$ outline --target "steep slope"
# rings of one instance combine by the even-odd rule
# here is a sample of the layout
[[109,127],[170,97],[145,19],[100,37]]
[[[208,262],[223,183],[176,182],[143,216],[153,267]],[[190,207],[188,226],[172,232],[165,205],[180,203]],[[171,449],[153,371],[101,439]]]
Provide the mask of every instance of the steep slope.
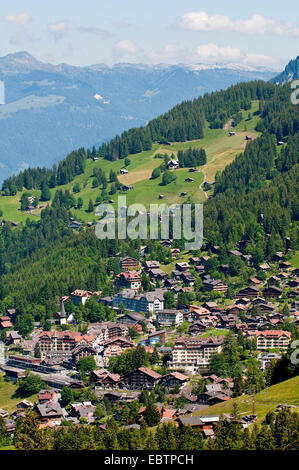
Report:
[[30,166],[34,167],[38,165],[49,167],[75,148],[99,144],[116,134],[130,128],[145,125],[147,121],[166,111],[179,102],[196,97],[205,93],[225,88],[239,82],[259,79],[268,80],[273,76],[273,72],[235,67],[207,67],[178,65],[174,66],[159,65],[155,66],[124,64],[118,64],[110,68],[102,64],[86,67],[75,67],[64,64],[56,65],[46,64],[37,60],[25,51],[0,58],[0,182],[10,175]]
[[[299,403],[299,376],[293,378],[267,388],[255,395],[255,412],[258,416],[258,420],[260,423],[269,411],[274,411],[279,404],[286,404],[295,406],[294,410],[298,411]],[[193,415],[200,415],[204,416],[209,415],[216,415],[224,413],[231,414],[234,401],[238,403],[241,416],[252,414],[252,396],[244,395],[234,399],[193,413]]]
[[288,82],[299,78],[299,56],[295,59],[290,61],[285,68],[283,72],[272,79],[271,82],[277,84],[282,85]]

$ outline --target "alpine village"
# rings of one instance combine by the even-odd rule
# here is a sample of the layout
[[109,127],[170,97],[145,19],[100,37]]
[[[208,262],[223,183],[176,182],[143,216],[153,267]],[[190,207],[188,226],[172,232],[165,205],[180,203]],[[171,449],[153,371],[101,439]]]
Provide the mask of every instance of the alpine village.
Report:
[[[29,168],[3,181],[0,202],[0,444],[2,449],[34,450],[298,450],[299,432],[299,352],[299,108],[290,102],[291,86],[261,81],[244,83],[182,103],[142,127],[129,130],[98,147],[76,149],[52,169]],[[168,239],[100,239],[96,237],[97,205],[108,202],[114,208],[119,195],[127,197],[128,203],[142,202],[148,210],[150,203],[203,204],[203,244],[199,250],[185,250],[185,239],[174,239],[171,221]]]

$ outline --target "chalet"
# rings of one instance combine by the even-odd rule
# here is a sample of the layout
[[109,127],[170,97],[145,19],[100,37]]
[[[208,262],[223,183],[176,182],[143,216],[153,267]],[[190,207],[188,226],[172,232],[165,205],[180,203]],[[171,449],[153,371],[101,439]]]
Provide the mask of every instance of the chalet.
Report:
[[121,273],[116,276],[116,286],[119,288],[140,289],[141,287],[141,278],[138,272],[136,271],[127,271]]
[[191,178],[189,177],[184,180],[184,181],[188,183],[191,183],[195,181]]
[[227,273],[229,270],[229,265],[227,264],[223,264],[219,266],[219,271],[222,272]]
[[202,307],[206,309],[210,312],[217,312],[222,311],[222,307],[221,309],[216,302],[206,302],[202,304]]
[[145,389],[152,390],[157,382],[160,380],[162,376],[156,372],[146,367],[141,367],[123,376],[122,379],[123,386],[128,389],[136,390],[140,390]]
[[202,306],[192,305],[190,305],[189,310],[190,308],[190,312],[191,312],[194,319],[201,319],[205,317],[209,317],[210,315],[210,311],[206,308]]
[[196,281],[195,277],[189,272],[184,272],[182,275],[182,279],[183,283],[188,285],[193,286],[195,281]]
[[249,279],[249,283],[253,285],[258,286],[263,282],[258,279],[254,277],[253,277]]
[[255,298],[259,296],[259,291],[256,287],[252,286],[248,286],[248,287],[242,289],[237,293],[236,298],[241,298],[246,297]]
[[286,269],[290,269],[292,265],[291,264],[290,262],[280,262],[279,265],[279,269],[283,270]]
[[12,344],[16,345],[20,344],[22,340],[22,336],[16,331],[9,330],[11,331],[7,331],[6,334],[7,344]]
[[184,272],[189,271],[190,267],[190,265],[186,262],[178,262],[180,263],[176,263],[175,267],[177,271]]
[[124,168],[123,167],[120,171],[121,174],[127,174],[128,172],[128,170]]
[[83,402],[81,403],[75,403],[71,405],[72,409],[71,407],[70,416],[73,416],[78,418],[79,419],[84,417],[88,424],[93,423],[94,421],[94,415],[96,408],[91,402]]
[[218,393],[212,396],[207,400],[207,404],[210,406],[212,406],[221,403],[231,400],[231,397],[230,397],[223,393]]
[[283,260],[283,258],[284,254],[281,252],[276,252],[272,259],[273,261],[278,262]]
[[291,290],[293,291],[289,291],[287,294],[287,297],[290,298],[295,298],[299,296],[299,291],[295,290]]
[[123,185],[122,188],[123,191],[129,191],[134,189],[135,188],[131,185]]
[[129,312],[123,315],[118,319],[118,323],[122,324],[124,323],[128,325],[129,326],[135,325],[137,323],[145,320],[145,318],[142,314],[135,312]]
[[153,279],[160,281],[164,281],[167,277],[168,275],[163,271],[158,268],[153,268],[148,271],[148,274],[152,280]]
[[40,390],[39,394],[38,395],[38,400],[41,405],[50,401],[54,398],[56,394],[55,390],[51,389],[46,389],[48,390]]
[[1,317],[0,320],[0,328],[3,329],[9,328],[13,328],[13,324],[11,322],[9,317]]
[[183,385],[189,380],[188,376],[182,374],[178,372],[172,372],[162,377],[159,382],[160,385],[170,388],[172,388],[176,386],[180,386],[181,387]]
[[176,286],[177,286],[178,282],[176,279],[166,279],[164,283],[164,286],[171,289]]
[[179,167],[179,162],[176,160],[170,160],[167,164],[167,168],[171,170],[174,169],[178,169]]
[[42,422],[53,422],[56,424],[60,424],[63,418],[67,416],[67,412],[62,408],[58,402],[48,402],[48,403],[36,405],[35,410],[39,416]]
[[120,261],[120,265],[121,269],[127,270],[132,269],[136,269],[138,266],[138,261],[134,258],[127,256],[128,257],[121,258]]
[[73,362],[76,363],[82,358],[86,357],[93,356],[93,357],[97,355],[97,351],[89,344],[85,342],[81,342],[83,343],[78,344],[71,352]]
[[82,222],[76,221],[71,221],[69,225],[69,229],[70,228],[74,230],[77,230],[81,228],[84,224]]
[[247,135],[245,139],[247,141],[252,141],[252,136]]
[[176,248],[174,248],[170,250],[171,252],[171,256],[174,257],[180,254],[180,249]]
[[228,314],[237,315],[246,311],[246,307],[242,305],[236,304],[235,305],[227,307],[226,312]]
[[252,305],[258,305],[262,303],[265,303],[265,299],[261,297],[257,297],[251,300],[251,302]]
[[280,298],[283,292],[282,289],[279,288],[275,286],[269,286],[262,291],[265,298]]
[[239,299],[236,299],[235,304],[238,305],[242,305],[246,307],[248,307],[250,304],[250,299],[248,298],[243,298]]
[[108,346],[119,346],[122,350],[135,347],[135,343],[126,338],[122,337],[115,337],[117,338],[109,339],[103,343],[103,345],[105,350]]
[[160,263],[157,261],[145,261],[145,267],[146,271],[148,271],[152,269],[159,269],[160,267]]
[[9,415],[9,413],[7,411],[0,408],[0,417],[4,419],[8,417]]
[[242,253],[240,251],[236,250],[231,250],[230,249],[229,254],[234,256],[241,257],[242,255]]
[[108,365],[111,357],[116,357],[122,354],[125,351],[120,346],[111,344],[106,349],[102,351],[101,355],[103,356],[103,363],[104,365]]
[[242,254],[241,259],[245,262],[249,264],[252,263],[252,255]]
[[199,262],[200,264],[201,258],[197,257],[190,257],[189,259],[189,263],[192,265],[197,265]]
[[234,136],[235,134],[235,132],[231,131],[229,132],[229,136]]
[[199,265],[195,266],[195,271],[200,274],[203,274],[205,270],[205,266],[203,265]]
[[298,279],[293,279],[288,281],[287,285],[292,288],[299,288],[299,279],[297,278]]
[[228,314],[226,315],[219,315],[219,327],[228,329],[234,327],[238,320],[238,315]]
[[25,410],[31,408],[33,408],[34,405],[29,401],[25,399],[16,404],[17,409],[20,410]]
[[196,321],[190,325],[189,330],[189,335],[192,336],[199,336],[197,335],[206,331],[207,327],[203,321],[199,320],[200,321]]
[[[264,303],[260,303],[259,302],[258,307],[262,315],[269,313],[272,313],[274,310],[274,306],[271,304]],[[251,311],[250,309],[249,314]]]
[[113,374],[106,370],[107,369],[102,369],[100,370],[96,370],[91,372],[90,376],[90,380],[98,387],[100,387],[106,389],[113,389],[114,387],[118,387],[119,383],[121,379],[119,374]]
[[220,280],[208,279],[204,281],[203,286],[204,290],[211,291],[215,291],[221,293],[226,293],[226,292],[228,288],[227,284]]

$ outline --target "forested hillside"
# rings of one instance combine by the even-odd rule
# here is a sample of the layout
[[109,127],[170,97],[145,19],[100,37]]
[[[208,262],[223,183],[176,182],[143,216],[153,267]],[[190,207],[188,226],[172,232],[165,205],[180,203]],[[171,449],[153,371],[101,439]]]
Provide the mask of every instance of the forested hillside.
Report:
[[[285,251],[288,236],[293,250],[299,249],[299,204],[298,187],[299,179],[298,150],[299,120],[298,107],[291,104],[289,86],[280,87],[262,82],[253,82],[248,84],[240,84],[223,91],[210,94],[196,100],[182,103],[169,112],[152,121],[145,127],[126,132],[99,149],[75,151],[56,167],[51,170],[37,169],[28,170],[4,182],[3,189],[4,195],[21,189],[42,188],[46,186],[59,189],[63,182],[72,180],[76,174],[83,174],[88,157],[98,155],[102,164],[112,160],[116,162],[135,152],[149,148],[157,142],[180,142],[205,138],[204,134],[219,129],[242,110],[249,113],[253,100],[259,100],[259,108],[255,113],[258,118],[255,131],[261,134],[255,141],[248,143],[245,150],[223,172],[216,175],[215,192],[208,198],[204,208],[204,224],[205,244],[202,250],[208,253],[214,244],[220,247],[220,261],[225,262],[228,252],[241,240],[248,240],[246,252],[252,255],[256,266],[264,260],[271,258],[276,251]],[[100,290],[108,295],[111,291],[109,282],[110,276],[117,274],[118,258],[111,258],[107,264],[108,257],[124,254],[139,257],[139,247],[143,241],[100,241],[96,239],[93,228],[77,233],[70,230],[67,223],[72,211],[70,191],[57,191],[51,205],[42,211],[40,220],[27,222],[25,226],[14,228],[8,223],[3,224],[0,231],[1,312],[8,308],[16,308],[19,315],[31,312],[36,320],[53,316],[58,303],[52,300],[68,294],[76,287]],[[149,245],[149,256],[166,264],[171,258],[169,250],[163,249],[158,243]],[[187,149],[193,144],[189,142]]]

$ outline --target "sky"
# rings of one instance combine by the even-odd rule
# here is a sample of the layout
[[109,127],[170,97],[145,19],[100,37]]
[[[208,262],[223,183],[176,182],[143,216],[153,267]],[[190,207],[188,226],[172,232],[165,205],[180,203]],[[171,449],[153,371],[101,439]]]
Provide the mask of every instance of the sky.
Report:
[[299,0],[252,0],[248,2],[232,0],[215,0],[211,1],[193,0],[53,0],[45,2],[40,0],[11,0],[0,7],[0,56],[21,51],[27,51],[40,60],[56,64],[64,62],[72,65],[83,66],[102,63],[112,65],[119,62],[156,64],[197,63],[232,63],[255,67],[260,66],[278,71],[299,54]]

